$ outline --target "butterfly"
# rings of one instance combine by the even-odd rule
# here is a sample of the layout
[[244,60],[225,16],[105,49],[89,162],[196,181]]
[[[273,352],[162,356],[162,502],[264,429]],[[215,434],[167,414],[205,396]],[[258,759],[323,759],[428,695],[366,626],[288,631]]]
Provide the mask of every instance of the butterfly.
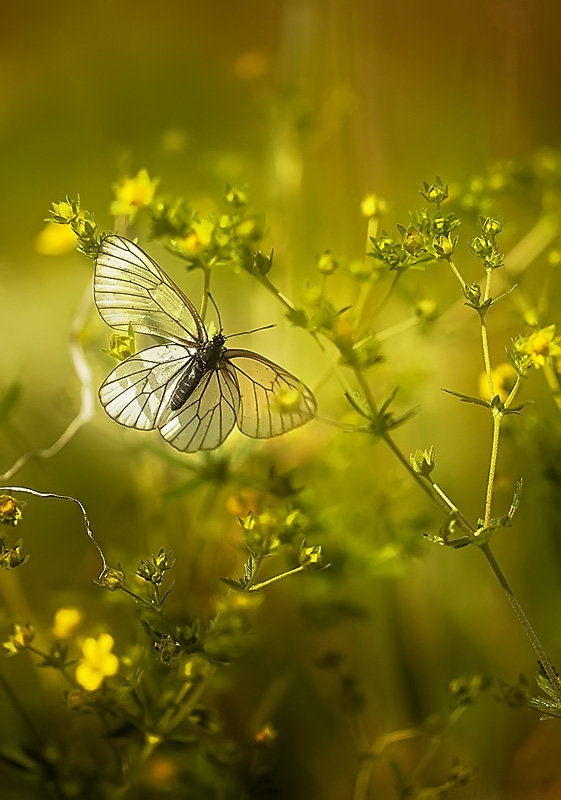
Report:
[[226,339],[221,330],[210,338],[200,315],[194,305],[161,268],[136,244],[119,235],[108,235],[101,241],[95,265],[94,296],[99,313],[109,326],[126,332],[131,324],[135,332],[155,336],[167,341],[149,347],[129,357],[113,369],[100,387],[99,398],[107,414],[122,425],[143,430],[158,429],[163,438],[180,451],[189,452],[214,449],[224,441],[235,425],[248,437],[267,438],[282,434],[306,423],[316,415],[316,402],[312,392],[294,375],[257,353],[243,349],[230,349],[225,346]]

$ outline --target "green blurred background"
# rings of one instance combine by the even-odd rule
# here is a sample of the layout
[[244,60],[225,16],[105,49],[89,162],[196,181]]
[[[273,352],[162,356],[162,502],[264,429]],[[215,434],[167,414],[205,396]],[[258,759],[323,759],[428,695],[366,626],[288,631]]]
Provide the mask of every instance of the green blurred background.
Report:
[[[362,256],[367,229],[358,207],[364,193],[374,191],[390,201],[389,227],[417,205],[421,180],[463,181],[492,161],[527,156],[538,147],[559,145],[560,4],[543,0],[448,2],[299,0],[270,2],[137,2],[3,4],[0,37],[1,244],[2,386],[17,379],[24,389],[12,425],[0,441],[2,470],[27,449],[52,443],[78,408],[78,388],[68,353],[68,330],[90,278],[90,265],[74,253],[55,258],[38,255],[34,244],[51,201],[77,195],[107,229],[112,182],[143,167],[162,179],[161,190],[182,195],[203,212],[217,205],[227,183],[246,184],[253,204],[266,213],[279,288],[296,297],[315,280],[315,256],[329,247],[345,262]],[[268,594],[259,620],[260,642],[234,670],[221,707],[228,736],[243,745],[264,705],[279,732],[273,763],[283,797],[350,798],[358,760],[336,679],[314,666],[324,652],[337,648],[366,696],[365,718],[370,737],[421,723],[429,713],[446,713],[448,681],[460,674],[483,673],[515,681],[519,672],[534,673],[534,657],[479,552],[423,549],[418,532],[441,523],[385,452],[317,422],[277,443],[252,446],[238,438],[228,451],[236,469],[267,467],[273,460],[309,487],[309,501],[341,535],[326,544],[331,573],[285,584]],[[28,465],[14,482],[78,497],[85,503],[97,536],[114,560],[130,565],[161,544],[177,551],[181,614],[209,616],[221,591],[219,576],[235,573],[241,560],[236,522],[224,509],[229,490],[216,490],[212,517],[204,491],[166,501],[161,493],[190,479],[188,467],[163,459],[157,438],[120,430],[97,409],[94,421],[54,460]],[[480,365],[476,324],[466,316],[466,323],[397,341],[380,376],[382,391],[403,383],[403,402],[425,408],[397,437],[405,452],[435,443],[447,489],[472,519],[481,513],[489,442],[488,419],[443,397],[440,386],[476,394]],[[561,658],[559,615],[561,557],[556,526],[559,424],[536,379],[525,399],[538,396],[539,413],[550,413],[548,437],[535,419],[524,438],[505,441],[497,502],[507,506],[513,482],[523,473],[529,487],[521,522],[496,545],[505,569],[554,657]],[[31,500],[21,530],[32,559],[24,569],[1,575],[8,616],[48,629],[55,609],[72,603],[86,610],[86,633],[107,628],[131,639],[133,613],[108,599],[91,581],[99,569],[75,508]],[[437,783],[456,757],[478,769],[473,783],[449,796],[464,798],[553,798],[561,795],[558,722],[537,723],[537,714],[514,712],[486,697],[459,724],[431,764],[426,781]],[[272,302],[247,276],[226,276],[214,287],[227,330],[278,321],[277,330],[256,335],[250,344],[295,371],[317,391],[322,417],[347,414],[338,384],[320,382],[327,365],[304,333],[289,328]],[[1,666],[48,731],[58,707],[60,690],[23,655]],[[108,333],[92,310],[88,351],[98,383],[110,367],[100,352]],[[437,266],[425,286],[445,308],[457,299],[451,276]],[[161,247],[149,249],[193,297],[201,291],[198,275],[185,276]],[[497,360],[521,321],[506,312],[493,330]],[[395,797],[391,770],[384,763],[374,770],[372,797]],[[7,709],[1,724],[4,741],[17,734],[18,724]],[[408,313],[405,300],[388,312],[388,325]],[[511,244],[534,221],[522,211]],[[525,286],[530,294],[539,283],[539,264]],[[407,745],[397,757],[416,759]]]

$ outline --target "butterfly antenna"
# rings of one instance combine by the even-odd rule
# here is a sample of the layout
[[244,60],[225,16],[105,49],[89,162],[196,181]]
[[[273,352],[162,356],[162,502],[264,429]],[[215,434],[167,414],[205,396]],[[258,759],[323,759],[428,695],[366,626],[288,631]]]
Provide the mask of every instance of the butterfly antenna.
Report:
[[223,327],[222,325],[220,312],[216,303],[211,293],[209,291],[208,293],[208,297],[211,301],[214,307],[217,314],[219,326],[219,330],[222,331]]
[[250,330],[239,332],[235,334],[231,334],[224,338],[228,339],[237,336],[241,335],[250,334],[263,330],[270,329],[276,327],[275,324],[268,324],[270,325],[263,326]]

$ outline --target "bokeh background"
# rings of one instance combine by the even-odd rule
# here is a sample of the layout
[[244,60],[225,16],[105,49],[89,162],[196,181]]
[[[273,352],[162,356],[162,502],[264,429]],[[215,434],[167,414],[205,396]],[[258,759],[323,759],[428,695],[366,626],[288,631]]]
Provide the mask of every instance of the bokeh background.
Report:
[[[560,145],[560,5],[546,0],[398,3],[387,0],[280,0],[273,2],[99,2],[89,4],[2,4],[0,32],[0,136],[2,165],[0,265],[1,385],[21,384],[21,397],[0,440],[2,470],[26,450],[53,442],[77,410],[79,389],[68,352],[68,331],[91,277],[91,265],[75,253],[53,257],[38,254],[36,241],[51,201],[78,194],[106,229],[112,183],[145,167],[170,195],[180,194],[203,213],[218,205],[226,184],[246,184],[253,206],[265,213],[278,286],[295,298],[317,279],[316,256],[329,247],[343,263],[363,256],[367,227],[358,207],[365,192],[375,192],[389,200],[388,229],[419,204],[418,186],[438,174],[451,183],[462,183],[497,160],[530,158],[537,149]],[[248,467],[292,469],[320,523],[315,539],[325,547],[331,570],[271,589],[260,614],[258,642],[230,673],[219,703],[226,736],[243,748],[257,723],[271,721],[278,732],[271,767],[282,797],[351,798],[359,760],[337,676],[316,667],[325,652],[336,650],[365,699],[364,721],[370,738],[414,725],[449,708],[448,682],[459,675],[484,674],[511,681],[535,671],[534,657],[479,552],[426,548],[419,533],[442,522],[383,450],[317,421],[286,439],[254,446],[237,437],[225,452],[241,475]],[[181,493],[195,459],[169,458],[156,438],[117,429],[98,407],[93,421],[54,459],[25,466],[14,482],[80,498],[107,553],[129,567],[159,545],[174,548],[179,563],[176,607],[186,618],[211,615],[223,588],[218,579],[240,568],[239,530],[227,507],[231,485]],[[447,489],[472,520],[482,512],[490,432],[483,414],[443,398],[441,385],[474,395],[480,368],[476,322],[456,309],[454,322],[393,339],[379,379],[382,394],[400,382],[403,405],[422,404],[421,413],[396,435],[405,452],[435,444]],[[496,545],[501,562],[554,658],[561,659],[559,616],[561,561],[558,533],[559,423],[551,400],[535,378],[523,398],[537,401],[523,421],[524,434],[506,436],[496,501],[507,507],[514,480],[524,474],[528,485],[520,520]],[[135,635],[133,610],[106,596],[91,582],[99,567],[75,508],[30,499],[21,531],[32,558],[22,570],[0,576],[7,620],[29,621],[47,631],[59,606],[78,605],[86,615],[84,634],[110,628],[124,651]],[[555,798],[561,793],[560,726],[527,711],[516,713],[487,696],[456,725],[426,770],[426,785],[438,784],[456,758],[478,770],[471,783],[448,796],[463,798]],[[298,373],[317,393],[323,418],[348,418],[338,382],[323,377],[328,365],[304,332],[291,329],[271,299],[246,276],[223,275],[214,286],[227,330],[277,322],[275,331],[256,334],[250,344]],[[1,665],[48,737],[66,722],[60,687],[24,654]],[[458,303],[453,279],[439,266],[428,276],[415,278],[384,320],[388,326],[408,315],[415,292],[433,295],[443,309]],[[97,381],[108,371],[107,331],[92,308],[86,346]],[[513,308],[492,325],[493,357],[501,361],[504,345],[522,326]],[[391,768],[383,760],[374,768],[371,796],[398,797]],[[155,245],[151,251],[194,297],[201,283]],[[0,693],[2,741],[9,743],[21,735],[17,717]],[[514,244],[536,220],[522,198],[506,243]],[[538,295],[544,262],[537,261],[524,281],[529,296]],[[394,756],[410,767],[423,751],[406,744]],[[12,769],[2,767],[9,796],[23,796]],[[554,293],[547,322],[557,323]]]

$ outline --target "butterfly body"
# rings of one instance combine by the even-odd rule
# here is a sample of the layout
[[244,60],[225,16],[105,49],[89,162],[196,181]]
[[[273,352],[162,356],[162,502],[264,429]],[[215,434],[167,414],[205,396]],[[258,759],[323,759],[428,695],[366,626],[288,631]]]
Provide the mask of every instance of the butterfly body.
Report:
[[194,357],[181,376],[170,399],[170,407],[172,411],[180,409],[196,388],[206,372],[216,369],[225,350],[224,346],[225,338],[222,333],[218,333],[211,339],[205,343]]
[[163,338],[166,343],[150,346],[119,363],[106,378],[99,390],[100,401],[108,415],[124,426],[145,430],[158,429],[163,438],[179,450],[186,452],[214,449],[222,443],[236,425],[245,436],[267,438],[282,434],[304,424],[315,416],[316,402],[310,390],[294,375],[258,353],[243,349],[232,349],[224,347],[226,338],[221,331],[209,339],[203,320],[190,300],[156,263],[134,243],[118,235],[109,235],[101,241],[96,261],[94,285],[94,298],[101,316],[110,327],[127,332],[131,324],[135,332]]

